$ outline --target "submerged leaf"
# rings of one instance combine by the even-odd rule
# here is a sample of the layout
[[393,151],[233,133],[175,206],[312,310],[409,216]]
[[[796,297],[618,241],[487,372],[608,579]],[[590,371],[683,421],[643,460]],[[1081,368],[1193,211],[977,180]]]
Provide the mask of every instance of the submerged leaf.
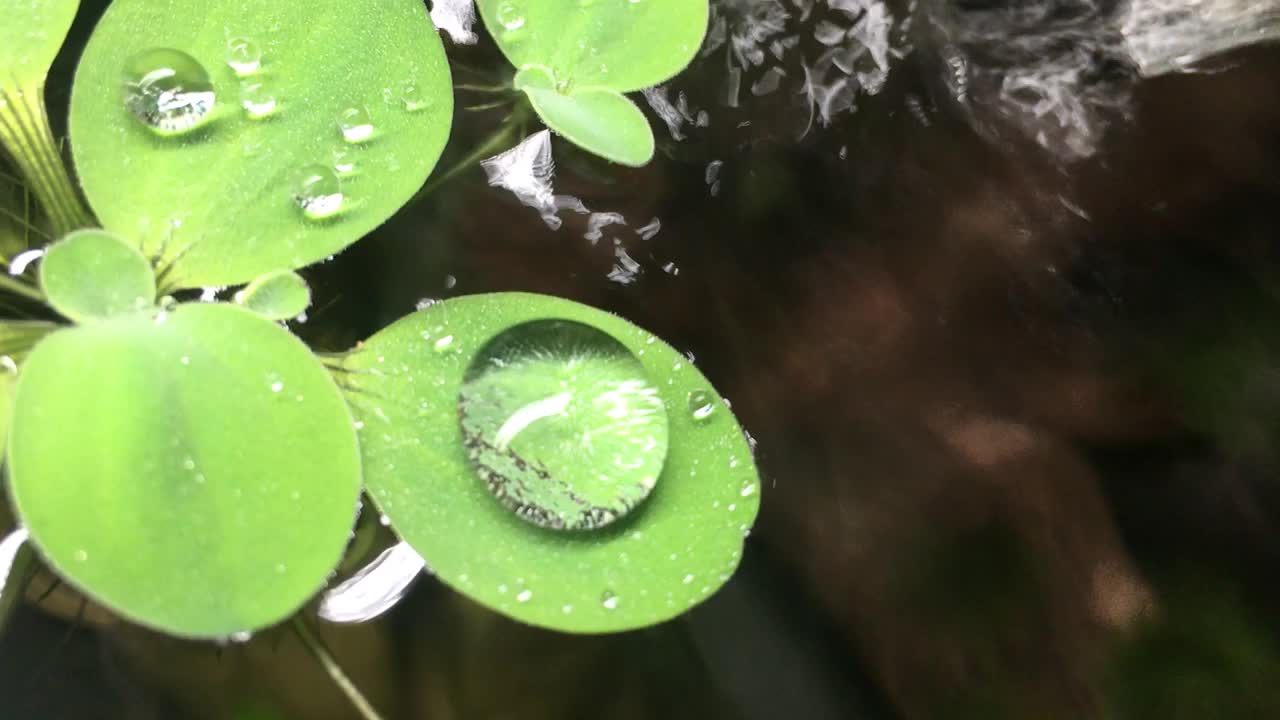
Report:
[[273,270],[298,268],[334,254],[372,230],[413,197],[433,167],[449,135],[453,95],[445,54],[422,3],[411,0],[387,0],[374,4],[326,0],[304,3],[243,3],[238,0],[212,0],[195,4],[178,0],[115,0],[102,18],[82,56],[72,94],[70,123],[77,168],[86,194],[105,227],[134,241],[166,271],[162,289],[242,283]]
[[35,546],[58,574],[107,607],[142,624],[181,636],[217,637],[260,628],[285,618],[321,587],[341,557],[353,522],[360,482],[359,458],[350,414],[329,374],[301,342],[277,325],[243,309],[224,304],[190,304],[175,309],[130,313],[46,336],[23,365],[16,390],[9,453],[10,486],[15,507]]
[[[615,316],[565,300],[516,292],[449,299],[396,322],[344,357],[340,378],[358,421],[367,490],[399,535],[419,552],[441,580],[480,603],[527,623],[569,632],[611,632],[647,626],[681,614],[719,588],[737,567],[744,538],[758,510],[759,483],[751,452],[740,426],[704,377],[670,346]],[[484,389],[492,408],[506,407],[508,415],[475,425],[473,384],[486,368],[503,378]],[[629,357],[601,367],[602,346],[561,334],[564,325],[587,327],[617,343]],[[576,503],[592,517],[617,514],[606,523],[546,522]],[[660,435],[644,402],[650,387],[670,429]],[[624,498],[634,483],[646,490],[614,509],[604,488]]]

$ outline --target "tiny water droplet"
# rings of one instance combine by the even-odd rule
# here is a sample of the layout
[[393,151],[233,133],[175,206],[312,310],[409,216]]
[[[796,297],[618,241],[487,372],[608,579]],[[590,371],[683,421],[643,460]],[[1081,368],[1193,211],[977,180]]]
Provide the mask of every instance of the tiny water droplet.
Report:
[[355,153],[353,149],[344,146],[335,148],[332,153],[332,165],[334,170],[338,175],[343,176],[349,175],[353,173],[355,168]]
[[430,98],[423,95],[419,90],[418,83],[414,80],[410,79],[403,82],[401,85],[399,94],[400,100],[407,112],[416,112],[428,108],[433,104]]
[[258,45],[248,38],[244,37],[234,37],[227,40],[225,55],[226,64],[239,76],[253,75],[260,68],[262,53]]
[[686,574],[682,579],[682,583],[687,585],[692,583],[694,579],[694,574]]
[[713,414],[715,410],[714,400],[711,394],[705,391],[699,390],[689,393],[688,400],[688,406],[693,419],[700,422],[708,420]]
[[328,167],[316,164],[305,167],[298,175],[298,179],[292,191],[293,201],[306,217],[313,219],[321,219],[333,216],[341,210],[344,198],[341,188],[341,182],[333,171]]
[[86,550],[82,549],[77,549],[74,553],[74,560],[78,562],[86,562],[88,558],[88,554]]
[[287,566],[282,563],[278,563],[275,567],[275,572],[278,574],[285,574],[287,571]]
[[436,340],[433,344],[433,349],[438,353],[443,353],[448,351],[453,347],[454,341],[454,335],[447,335]]
[[749,484],[743,487],[740,492],[740,497],[748,497],[756,493],[757,486],[753,483],[754,484]]
[[573,610],[573,605],[567,604],[562,606],[561,610],[563,614],[571,614]]
[[497,588],[497,592],[500,594],[505,594],[508,590],[508,586],[504,584],[500,584]]
[[265,82],[258,81],[242,82],[240,90],[240,102],[248,117],[252,119],[257,119],[265,117],[273,113],[278,108],[278,103],[274,94]]
[[617,609],[619,602],[619,598],[612,590],[606,590],[602,595],[601,603],[604,608],[611,611]]
[[252,634],[248,631],[240,631],[229,634],[228,638],[231,642],[239,644],[246,643],[252,639]]
[[183,468],[189,471],[195,469],[196,465],[194,459],[188,456],[183,459]]
[[533,594],[530,590],[526,589],[518,593],[516,597],[517,602],[522,603],[526,603],[531,599]]
[[197,128],[208,119],[215,102],[215,92],[207,71],[194,57],[182,51],[170,48],[152,48],[138,53],[127,60],[124,69],[123,86],[124,106],[137,120],[157,134],[166,135],[179,135]]
[[271,391],[274,393],[278,393],[282,391],[284,386],[282,381],[274,381],[270,386]]
[[345,108],[338,116],[338,125],[343,139],[350,143],[359,143],[367,140],[373,135],[374,127],[368,110],[362,106]]
[[497,17],[499,22],[508,32],[517,30],[524,26],[525,22],[525,18],[515,3],[510,0],[505,0],[499,6],[497,12]]

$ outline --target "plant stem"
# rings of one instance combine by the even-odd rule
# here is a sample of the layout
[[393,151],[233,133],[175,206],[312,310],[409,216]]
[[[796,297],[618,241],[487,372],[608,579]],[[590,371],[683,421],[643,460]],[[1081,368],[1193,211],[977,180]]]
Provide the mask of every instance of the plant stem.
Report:
[[93,224],[90,215],[80,199],[64,165],[49,123],[43,99],[43,84],[23,85],[20,81],[7,85],[0,85],[0,141],[12,156],[49,216],[58,235]]
[[6,290],[23,297],[37,302],[44,303],[45,298],[42,292],[38,289],[0,271],[0,289]]
[[309,626],[302,614],[296,614],[292,622],[293,628],[301,641],[323,667],[326,672],[365,720],[382,720],[381,717],[341,668],[314,629]]

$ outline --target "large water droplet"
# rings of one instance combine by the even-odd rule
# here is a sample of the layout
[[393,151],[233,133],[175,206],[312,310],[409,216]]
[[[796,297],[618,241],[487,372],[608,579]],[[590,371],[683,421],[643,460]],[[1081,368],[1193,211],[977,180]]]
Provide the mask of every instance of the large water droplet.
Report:
[[500,24],[509,32],[517,30],[524,26],[525,22],[525,18],[515,3],[508,0],[506,0],[499,5],[497,12],[497,17]]
[[225,52],[225,59],[228,66],[239,76],[246,76],[257,72],[260,67],[262,54],[261,49],[251,39],[243,37],[235,37],[228,39]]
[[197,60],[187,53],[172,48],[153,48],[139,53],[126,60],[123,78],[124,107],[139,121],[158,134],[175,135],[188,132],[202,125],[209,116],[215,102],[215,92],[207,71]]
[[264,117],[274,112],[278,106],[278,102],[273,90],[264,82],[256,81],[242,83],[240,90],[240,102],[247,114],[252,120]]
[[306,217],[313,219],[321,219],[333,216],[341,210],[344,198],[340,181],[331,168],[317,164],[305,167],[298,175],[298,179],[292,191],[293,201]]
[[587,325],[565,321],[536,321],[507,330],[480,348],[465,376],[459,399],[459,414],[467,455],[478,476],[505,507],[531,523],[547,528],[576,530],[602,527],[629,513],[648,496],[661,472],[668,446],[668,424],[664,405],[639,360],[614,338]]
[[345,108],[338,116],[338,125],[344,140],[353,143],[363,142],[373,136],[374,128],[368,110],[362,106]]

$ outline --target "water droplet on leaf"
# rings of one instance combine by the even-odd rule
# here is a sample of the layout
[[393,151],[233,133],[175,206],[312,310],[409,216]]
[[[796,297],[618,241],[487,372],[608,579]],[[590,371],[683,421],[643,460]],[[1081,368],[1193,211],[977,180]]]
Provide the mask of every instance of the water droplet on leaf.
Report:
[[234,37],[227,41],[225,56],[226,64],[239,76],[245,76],[257,72],[260,67],[262,54],[261,49],[251,39],[243,37]]
[[313,219],[321,219],[333,216],[341,210],[344,198],[339,180],[335,173],[327,167],[318,164],[305,167],[299,174],[292,192],[292,197],[296,206],[301,210],[306,217]]
[[517,30],[524,26],[525,22],[525,18],[515,3],[508,0],[506,0],[499,5],[497,12],[497,17],[499,22],[508,32]]
[[250,119],[257,119],[269,115],[277,109],[278,103],[274,94],[265,82],[258,81],[242,83],[240,90],[240,102]]
[[418,84],[415,80],[407,80],[401,85],[399,97],[406,111],[411,112],[416,112],[427,108],[432,105],[431,99],[422,95],[419,89]]
[[715,410],[714,400],[712,394],[706,391],[698,390],[690,393],[688,397],[688,406],[693,419],[700,422],[708,420],[713,414]]
[[180,135],[201,126],[209,116],[215,102],[215,92],[206,69],[192,56],[179,50],[168,48],[154,48],[138,53],[126,61],[123,80],[124,106],[137,120],[159,135]]
[[351,143],[356,143],[366,141],[373,135],[374,127],[369,112],[362,106],[357,107],[350,107],[342,111],[338,117],[338,125],[343,139]]
[[465,376],[458,405],[466,453],[479,478],[504,506],[525,520],[546,528],[578,530],[602,527],[629,513],[650,494],[662,469],[668,447],[668,427],[665,406],[638,359],[613,337],[586,325],[565,321],[539,321],[513,327],[490,341],[478,352]]
[[619,598],[612,590],[606,590],[602,595],[601,603],[604,608],[611,611],[616,609],[619,604]]

